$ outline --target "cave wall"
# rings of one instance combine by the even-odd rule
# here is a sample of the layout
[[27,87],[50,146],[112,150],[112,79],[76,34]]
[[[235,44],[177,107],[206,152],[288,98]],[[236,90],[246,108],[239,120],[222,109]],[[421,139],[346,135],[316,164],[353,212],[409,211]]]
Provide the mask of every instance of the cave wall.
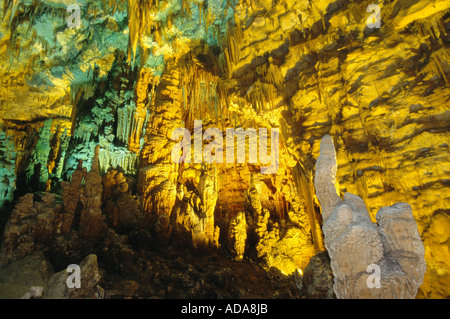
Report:
[[[326,134],[332,135],[337,151],[339,194],[349,192],[363,198],[373,222],[378,209],[399,202],[409,203],[425,248],[427,270],[418,297],[449,297],[450,257],[448,249],[450,228],[448,186],[450,78],[449,1],[380,1],[381,28],[368,28],[367,23],[369,1],[223,1],[213,0],[195,1],[76,1],[81,7],[81,25],[79,29],[66,27],[66,1],[10,2],[3,0],[0,8],[3,19],[0,28],[0,72],[2,80],[0,99],[0,142],[1,202],[15,200],[26,193],[37,191],[61,192],[60,181],[70,179],[81,159],[87,170],[91,169],[95,147],[99,144],[99,168],[101,175],[118,165],[125,175],[138,181],[133,192],[139,197],[142,211],[161,241],[190,239],[192,246],[227,247],[231,254],[252,256],[287,273],[303,268],[317,251],[324,250],[321,211],[313,184],[315,162],[319,155],[320,140]],[[204,131],[210,127],[280,128],[280,162],[277,175],[263,175],[259,164],[175,164],[171,161],[172,129],[184,127],[190,130],[193,139],[194,119],[202,119]],[[234,239],[246,223],[246,244]]]

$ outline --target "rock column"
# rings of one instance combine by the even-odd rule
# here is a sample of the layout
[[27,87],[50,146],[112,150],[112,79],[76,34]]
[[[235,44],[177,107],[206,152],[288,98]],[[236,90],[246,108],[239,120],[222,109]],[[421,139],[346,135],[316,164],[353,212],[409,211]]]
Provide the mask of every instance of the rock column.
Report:
[[323,230],[325,238],[325,244],[331,259],[331,266],[334,277],[334,292],[338,298],[414,298],[420,285],[422,284],[426,266],[424,258],[424,249],[410,205],[406,203],[398,203],[388,207],[381,208],[376,215],[377,224],[373,223],[362,199],[350,193],[346,193],[342,201],[337,194],[336,187],[336,172],[337,166],[335,150],[331,136],[327,135],[321,140],[320,155],[316,163],[315,184],[316,192],[322,208],[323,222]]

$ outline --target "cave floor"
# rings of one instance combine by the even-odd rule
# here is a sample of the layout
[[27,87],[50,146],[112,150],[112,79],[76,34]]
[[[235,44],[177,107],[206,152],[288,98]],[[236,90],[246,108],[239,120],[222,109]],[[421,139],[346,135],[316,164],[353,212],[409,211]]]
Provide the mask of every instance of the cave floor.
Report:
[[274,268],[267,271],[260,266],[248,259],[238,262],[229,258],[223,249],[210,253],[193,254],[191,250],[176,248],[172,246],[168,246],[154,250],[142,250],[137,263],[130,269],[122,269],[118,271],[111,271],[99,258],[99,266],[102,278],[99,284],[105,289],[105,298],[137,298],[141,299],[154,298],[215,298],[226,299],[230,298],[245,299],[301,298],[300,291],[296,286],[294,275],[286,276]]

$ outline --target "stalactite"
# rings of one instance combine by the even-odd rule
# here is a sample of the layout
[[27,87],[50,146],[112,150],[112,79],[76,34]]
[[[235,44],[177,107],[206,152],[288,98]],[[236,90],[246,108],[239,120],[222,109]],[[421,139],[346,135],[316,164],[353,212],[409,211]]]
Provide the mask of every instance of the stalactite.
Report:
[[103,173],[107,171],[111,167],[115,167],[119,166],[127,173],[132,174],[136,174],[139,161],[139,155],[131,152],[125,149],[115,149],[117,148],[111,150],[107,149],[101,149],[99,153],[100,172]]
[[315,192],[311,177],[307,175],[304,168],[299,163],[293,168],[294,181],[297,188],[297,193],[303,195],[305,202],[309,224],[311,229],[312,237],[312,241],[316,250],[317,251],[324,250],[323,234],[321,230],[322,223],[320,217],[320,215],[316,213],[314,203],[314,194]]
[[82,90],[80,85],[72,84],[70,88],[69,97],[70,95],[70,104],[72,105],[71,122],[72,124],[70,134],[74,135],[76,129],[77,121],[77,114],[79,101],[83,98],[84,94],[84,91]]
[[436,73],[441,75],[444,79],[448,86],[450,86],[450,80],[444,70],[438,56],[434,55],[432,56],[435,63],[437,71]]
[[186,15],[187,16],[191,16],[191,1],[187,0],[181,0],[182,5],[182,9]]
[[64,130],[61,137],[60,148],[60,152],[58,161],[56,165],[55,173],[54,174],[56,178],[56,179],[60,179],[62,175],[67,149],[69,145],[70,138],[70,134],[67,129],[64,129]]
[[15,15],[17,8],[19,4],[19,0],[5,0],[4,7],[4,16],[10,7],[11,11],[10,12],[9,26],[11,26],[12,21]]
[[162,28],[159,22],[153,20],[156,5],[153,2],[153,0],[128,0],[127,5],[128,16],[129,36],[128,61],[134,60],[138,44],[142,36],[147,34],[155,27],[156,31],[154,32],[155,40],[158,44],[161,44],[161,36]]
[[186,71],[183,75],[180,83],[182,103],[183,107],[186,111],[184,117],[188,126],[191,127],[194,119],[206,120],[208,118],[213,122],[218,120],[221,105],[219,103],[221,93],[218,84],[217,86],[218,77],[213,75],[198,63],[187,63],[186,67]]
[[264,79],[267,83],[272,84],[279,90],[282,90],[284,82],[284,79],[282,74],[278,66],[272,64],[272,61],[269,61],[268,67],[266,63],[256,71],[264,78]]
[[6,134],[3,130],[0,130],[0,174],[1,178],[0,183],[0,208],[6,200],[10,201],[14,199],[14,193],[16,186],[16,171],[15,166],[16,164],[17,154],[14,143],[12,138]]
[[233,73],[234,66],[239,62],[240,58],[240,44],[242,41],[243,35],[241,27],[239,23],[237,23],[236,26],[229,31],[226,40],[226,48],[224,49],[225,65],[226,73],[229,80]]

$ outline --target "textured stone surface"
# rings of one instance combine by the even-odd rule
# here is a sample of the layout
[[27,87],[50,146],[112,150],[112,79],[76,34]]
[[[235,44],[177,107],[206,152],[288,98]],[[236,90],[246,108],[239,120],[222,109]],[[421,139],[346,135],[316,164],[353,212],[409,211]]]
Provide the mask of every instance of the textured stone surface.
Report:
[[330,264],[330,259],[327,252],[322,251],[313,256],[304,270],[301,278],[302,286],[302,291],[306,299],[332,299],[336,298],[333,289],[333,275]]
[[33,254],[13,262],[7,266],[0,269],[0,282],[21,285],[29,288],[33,286],[45,286],[45,285],[53,274],[53,269],[50,263],[46,260],[41,252],[35,252]]
[[106,230],[106,226],[104,222],[105,217],[104,217],[100,208],[102,204],[101,198],[102,192],[101,176],[99,174],[99,163],[98,159],[100,147],[98,145],[95,149],[94,159],[90,170],[85,177],[85,182],[84,193],[80,196],[80,200],[83,204],[83,208],[80,213],[79,236],[91,244],[95,244],[101,237],[105,235]]
[[241,261],[245,253],[246,244],[247,238],[247,225],[245,216],[245,212],[240,212],[231,220],[228,232],[228,239],[227,243],[230,249],[235,256],[235,261]]
[[0,163],[3,163],[0,167],[0,174],[1,178],[0,185],[0,208],[6,200],[12,201],[14,198],[14,194],[16,178],[15,164],[17,155],[14,148],[14,144],[11,139],[11,137],[9,137],[2,131],[0,131]]
[[140,201],[135,198],[129,191],[131,181],[129,182],[122,171],[111,168],[103,177],[102,181],[103,189],[102,201],[104,205],[104,210],[107,222],[112,228],[120,232],[124,232],[139,228],[145,228],[149,227],[150,221],[150,217],[142,212],[140,205]]
[[[415,298],[418,288],[423,282],[426,266],[424,256],[425,250],[414,219],[410,205],[406,203],[398,203],[391,206],[381,208],[376,215],[377,224],[373,223],[362,199],[350,193],[345,193],[343,200],[336,196],[335,177],[337,167],[333,141],[330,136],[325,136],[321,143],[320,155],[317,161],[315,180],[316,191],[323,208],[325,244],[331,259],[331,266],[334,276],[334,292],[338,298]],[[376,279],[371,279],[374,265],[379,268],[378,277],[378,286],[372,286]]]
[[[101,207],[102,203],[101,199],[102,191],[101,177],[98,171],[98,165],[92,165],[92,169],[88,173],[80,164],[73,176],[72,182],[62,182],[62,204],[56,197],[55,193],[27,194],[19,198],[5,227],[0,254],[0,263],[4,266],[11,262],[30,255],[36,251],[51,252],[56,260],[60,259],[62,263],[71,259],[76,259],[91,249],[106,235],[107,227]],[[98,149],[93,161],[98,163]]]
[[[322,138],[328,133],[333,137],[337,152],[336,181],[340,188],[330,194],[330,202],[348,191],[363,199],[373,223],[380,208],[400,202],[409,202],[425,247],[427,270],[418,297],[449,298],[450,270],[447,235],[450,231],[448,185],[449,95],[449,1],[407,0],[380,1],[381,28],[367,27],[367,0],[276,1],[230,0],[164,1],[82,1],[80,29],[70,29],[65,22],[67,1],[1,1],[0,5],[0,79],[0,202],[4,201],[0,226],[9,218],[10,210],[27,193],[45,191],[62,195],[66,211],[56,217],[56,234],[51,246],[52,258],[63,263],[86,255],[84,240],[101,240],[100,209],[107,225],[122,236],[141,228],[157,235],[160,246],[176,242],[190,246],[202,243],[217,248],[228,236],[230,223],[238,213],[245,211],[248,229],[247,250],[243,260],[257,260],[267,269],[273,266],[288,274],[306,266],[311,256],[324,249],[321,209],[313,184],[314,170]],[[278,174],[271,176],[260,174],[261,163],[203,164],[174,164],[170,157],[174,142],[169,138],[174,128],[185,127],[193,134],[193,120],[203,120],[203,131],[209,128],[280,128],[280,157]],[[100,176],[112,167],[137,181],[137,187],[115,193],[103,188],[100,208],[95,195],[80,194],[86,190],[84,175],[90,172],[97,144]],[[31,251],[25,234],[20,251]],[[98,179],[87,188],[97,190]],[[89,201],[93,211],[81,206]],[[83,160],[81,171],[76,171],[79,160]],[[66,184],[60,181],[72,181],[73,190]],[[205,179],[215,167],[214,177]],[[40,223],[47,224],[49,219],[43,218]]]
[[34,202],[35,194],[28,194],[20,198],[12,213],[10,218],[5,228],[2,241],[2,245],[0,253],[0,265],[6,266],[9,262],[17,260],[27,256],[31,254],[35,251],[47,247],[54,237],[56,232],[55,221],[57,215],[61,210],[61,205],[54,202],[55,198],[55,194],[45,193],[41,199]]
[[9,265],[3,268],[0,268],[0,298],[5,299],[36,299],[42,297],[43,288],[47,283],[53,274],[53,266],[48,262],[40,251],[36,251],[30,255],[10,263]]
[[97,285],[100,279],[100,275],[98,271],[97,259],[97,255],[88,255],[80,264],[80,288],[69,288],[67,284],[67,279],[70,274],[65,269],[53,275],[48,282],[44,290],[43,298],[56,299],[97,299],[98,291]]

